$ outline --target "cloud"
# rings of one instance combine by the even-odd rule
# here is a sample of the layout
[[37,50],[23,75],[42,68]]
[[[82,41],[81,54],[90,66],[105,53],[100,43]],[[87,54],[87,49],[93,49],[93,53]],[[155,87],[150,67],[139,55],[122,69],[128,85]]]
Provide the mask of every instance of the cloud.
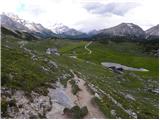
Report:
[[3,12],[10,12],[16,14],[21,18],[30,21],[30,22],[41,23],[43,26],[51,28],[55,23],[62,23],[70,27],[87,32],[93,29],[101,29],[111,27],[121,23],[122,22],[129,22],[134,23],[141,26],[143,29],[147,29],[151,26],[158,24],[160,20],[158,16],[159,14],[160,9],[159,4],[159,0],[153,0],[155,1],[147,0],[117,0],[103,0],[31,0],[0,0],[0,13]]
[[130,10],[138,6],[139,4],[134,2],[118,3],[113,2],[111,3],[106,4],[98,3],[93,3],[85,5],[84,8],[88,10],[90,12],[95,14],[106,15],[113,14],[121,16],[125,15],[125,13],[126,13]]
[[22,2],[23,3],[19,3],[19,5],[17,5],[16,9],[17,13],[21,13],[22,14],[26,12],[31,14],[32,15],[37,17],[44,13],[45,12],[43,8],[42,10],[41,6],[40,8],[38,4],[37,5],[31,4],[26,4]]

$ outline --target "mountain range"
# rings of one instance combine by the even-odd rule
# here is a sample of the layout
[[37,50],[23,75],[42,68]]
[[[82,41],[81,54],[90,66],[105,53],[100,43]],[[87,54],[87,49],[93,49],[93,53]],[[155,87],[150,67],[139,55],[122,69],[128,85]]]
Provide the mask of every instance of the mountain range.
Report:
[[21,20],[18,16],[11,14],[2,14],[1,17],[1,25],[7,29],[11,30],[15,32],[15,31],[24,32],[22,33],[26,32],[29,33],[37,38],[45,38],[57,35],[50,30],[44,27],[40,24],[35,23],[31,23],[22,19]]
[[71,38],[86,38],[89,36],[87,34],[72,28],[67,27],[69,26],[64,25],[61,23],[59,24],[55,24],[52,26],[51,27],[52,32],[56,33],[57,34],[61,37],[66,38],[64,37]]
[[106,29],[100,30],[98,34],[105,35],[111,37],[115,36],[124,37],[130,37],[132,39],[137,39],[135,38],[142,39],[145,37],[145,31],[143,31],[143,29],[139,27],[139,26],[132,23],[122,23],[118,25],[117,26]]
[[109,28],[104,29],[97,31],[98,30],[93,30],[88,33],[84,33],[73,28],[69,28],[69,27],[62,24],[62,23],[51,26],[50,29],[49,29],[38,23],[35,23],[24,20],[18,17],[17,15],[11,14],[2,13],[0,16],[1,16],[1,25],[2,27],[11,31],[15,33],[17,33],[17,31],[22,34],[22,33],[26,35],[26,33],[29,34],[33,37],[38,38],[36,39],[43,38],[57,37],[66,38],[80,39],[93,38],[102,37],[106,39],[107,38],[115,38],[119,37],[126,38],[132,40],[146,39],[159,38],[159,25],[157,25],[145,31],[140,27],[139,26],[132,23],[122,23],[116,26]]

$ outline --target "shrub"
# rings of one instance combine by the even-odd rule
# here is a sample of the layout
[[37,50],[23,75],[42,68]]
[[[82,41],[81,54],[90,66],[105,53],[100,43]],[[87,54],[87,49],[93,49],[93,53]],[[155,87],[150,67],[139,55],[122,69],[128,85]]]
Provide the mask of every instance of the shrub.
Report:
[[81,110],[79,106],[75,106],[73,107],[72,107],[70,111],[73,118],[81,118]]
[[70,113],[70,109],[68,108],[64,108],[63,113],[65,114],[69,114]]
[[81,116],[83,116],[83,117],[87,115],[88,114],[88,110],[87,106],[85,106],[81,108]]
[[88,110],[86,106],[85,106],[81,108],[78,106],[73,106],[75,107],[70,108],[72,109],[66,108],[63,110],[64,114],[65,114],[72,118],[77,119],[81,119],[85,117],[88,113]]

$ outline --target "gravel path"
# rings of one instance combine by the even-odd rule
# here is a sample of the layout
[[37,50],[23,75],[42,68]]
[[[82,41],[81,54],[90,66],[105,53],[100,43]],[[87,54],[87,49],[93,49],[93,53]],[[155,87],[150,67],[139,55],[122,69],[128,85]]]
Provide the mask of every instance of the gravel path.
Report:
[[87,54],[92,54],[92,51],[87,47],[92,44],[92,41],[90,42],[85,45],[85,49],[90,53]]
[[73,95],[72,91],[72,87],[70,83],[70,80],[68,80],[66,89],[65,87],[64,89],[61,85],[55,89],[49,89],[49,95],[51,99],[52,105],[52,109],[46,115],[47,118],[52,119],[64,119],[68,118],[67,116],[63,114],[63,109],[66,107],[70,108],[76,105],[81,106],[79,107],[87,106],[89,113],[84,117],[87,119],[95,118],[104,119],[105,117],[102,112],[101,112],[96,104],[91,103],[91,101],[94,96],[94,95],[90,93],[85,85],[85,81],[77,76],[73,71],[71,71],[74,76],[73,80],[77,81],[77,84],[81,90],[75,95]]
[[78,81],[78,85],[81,90],[81,91],[78,92],[77,95],[73,95],[71,91],[72,90],[71,85],[69,82],[69,80],[67,84],[66,94],[73,100],[74,104],[81,106],[79,107],[87,106],[89,112],[87,116],[84,117],[87,119],[95,118],[104,119],[105,117],[102,112],[101,112],[96,104],[92,104],[91,101],[94,96],[94,95],[90,93],[87,89],[88,88],[84,85],[85,83],[86,82],[82,79],[80,77],[79,79],[77,75],[73,73],[74,75],[74,80],[77,81]]

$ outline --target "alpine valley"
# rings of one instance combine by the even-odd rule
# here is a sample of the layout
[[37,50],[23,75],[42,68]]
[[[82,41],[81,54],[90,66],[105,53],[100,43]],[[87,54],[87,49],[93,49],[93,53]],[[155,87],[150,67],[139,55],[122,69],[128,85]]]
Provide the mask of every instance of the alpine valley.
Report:
[[155,119],[159,119],[159,46],[159,24],[145,31],[139,26],[133,23],[121,23],[118,25],[112,27],[99,30],[93,30],[87,33],[69,27],[61,23],[52,25],[48,28],[38,23],[34,23],[21,19],[17,15],[4,13],[0,15],[1,19],[1,118],[5,119],[9,118],[20,119],[40,119],[44,118],[51,119],[65,119],[72,118],[77,119],[82,118],[91,119],[95,118],[104,119]]

